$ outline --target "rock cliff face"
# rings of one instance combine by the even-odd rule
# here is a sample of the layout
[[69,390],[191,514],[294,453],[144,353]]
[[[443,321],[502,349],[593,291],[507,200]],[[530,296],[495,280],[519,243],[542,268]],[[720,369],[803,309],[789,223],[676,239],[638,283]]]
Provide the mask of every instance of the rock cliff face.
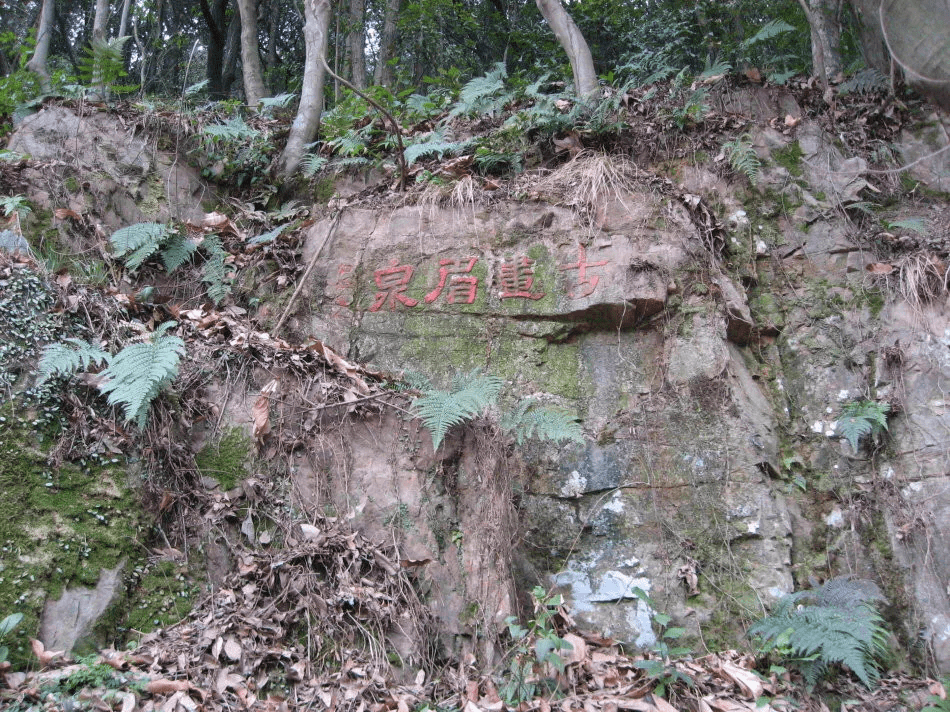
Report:
[[[695,648],[727,646],[778,597],[818,579],[849,574],[879,582],[889,601],[888,620],[912,655],[950,671],[950,437],[950,325],[944,261],[950,249],[945,169],[932,159],[914,167],[928,200],[890,206],[880,222],[853,222],[842,208],[878,186],[863,160],[845,156],[834,139],[806,120],[792,128],[757,130],[751,137],[763,166],[755,186],[700,159],[666,167],[673,183],[621,159],[582,156],[546,176],[522,177],[508,192],[476,190],[469,177],[447,194],[433,188],[415,203],[377,205],[343,198],[309,229],[304,257],[317,263],[288,326],[301,340],[313,334],[344,355],[392,373],[422,374],[439,388],[479,367],[506,380],[501,405],[509,407],[527,398],[574,412],[584,425],[585,444],[515,444],[484,420],[453,430],[437,452],[418,421],[388,406],[371,419],[311,413],[322,425],[314,448],[298,448],[291,458],[296,507],[353,518],[370,538],[396,542],[404,565],[418,570],[448,646],[492,651],[482,633],[518,613],[523,593],[539,582],[563,592],[579,625],[648,648],[658,634],[653,615],[663,611],[690,632]],[[71,207],[112,227],[195,211],[201,192],[195,178],[126,136],[98,114],[71,125],[67,109],[50,107],[21,125],[10,146],[54,167],[64,180],[30,198],[40,208]],[[888,404],[887,437],[864,438],[856,451],[835,426],[848,403]],[[219,386],[222,427],[247,428],[252,401]],[[876,242],[918,242],[908,257],[884,263],[869,250]],[[930,129],[895,148],[916,158],[940,143]],[[760,96],[763,123],[775,113],[802,115],[789,97],[773,105]],[[91,171],[102,179],[70,196],[69,181]],[[260,321],[285,307],[261,295]],[[903,223],[928,229],[926,238],[898,228]],[[252,394],[271,377],[256,374]],[[27,181],[44,185],[37,168]],[[95,156],[79,149],[99,144]]]
[[[517,197],[373,209],[350,207],[312,226],[307,249],[320,251],[307,310],[296,315],[296,331],[323,335],[336,349],[388,371],[422,373],[440,385],[477,367],[507,379],[507,399],[532,398],[571,409],[584,423],[586,445],[516,447],[514,455],[473,431],[457,435],[433,455],[426,435],[394,415],[374,426],[349,424],[317,468],[301,464],[297,479],[314,493],[327,480],[322,503],[358,510],[361,526],[398,538],[409,560],[422,561],[447,633],[474,637],[486,620],[495,625],[516,609],[516,594],[538,581],[564,592],[579,623],[631,643],[649,646],[656,640],[651,610],[640,591],[710,648],[730,641],[775,598],[825,577],[856,574],[882,583],[903,642],[918,645],[921,632],[944,670],[950,665],[945,516],[948,506],[943,383],[948,374],[946,312],[942,303],[913,310],[866,272],[868,240],[831,203],[853,200],[867,184],[864,162],[844,159],[820,129],[805,123],[794,137],[767,128],[754,139],[766,167],[757,188],[727,183],[704,168],[685,167],[679,185],[644,179],[622,162],[580,158]],[[834,427],[845,403],[883,401],[892,406],[887,447],[854,451]]]

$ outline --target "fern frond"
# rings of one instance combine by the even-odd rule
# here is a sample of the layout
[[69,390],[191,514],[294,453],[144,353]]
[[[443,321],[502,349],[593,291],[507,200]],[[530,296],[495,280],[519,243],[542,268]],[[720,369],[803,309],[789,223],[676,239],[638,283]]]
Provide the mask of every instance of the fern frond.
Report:
[[43,350],[39,363],[39,382],[42,383],[55,376],[68,377],[81,370],[85,370],[103,363],[108,364],[112,358],[110,354],[93,346],[81,339],[69,338],[64,342],[47,345]]
[[863,94],[883,90],[888,88],[890,81],[888,77],[876,69],[872,68],[867,68],[858,72],[853,76],[839,85],[838,89],[839,93],[845,94],[852,93]]
[[201,246],[206,255],[206,259],[202,267],[202,281],[208,285],[207,290],[209,298],[217,305],[232,291],[227,279],[226,260],[228,253],[217,238],[213,236],[207,236]]
[[755,35],[739,44],[742,49],[748,49],[757,44],[763,42],[790,31],[795,31],[794,27],[788,23],[780,19],[767,22]]
[[191,241],[180,235],[175,234],[161,247],[161,258],[168,273],[172,273],[183,264],[189,261],[197,249],[197,245]]
[[417,160],[423,156],[428,155],[435,154],[440,158],[446,153],[455,153],[463,147],[465,143],[445,141],[444,136],[440,133],[434,131],[426,140],[412,144],[406,147],[404,152],[406,163],[410,166]]
[[482,77],[473,78],[461,88],[458,102],[450,113],[450,117],[489,114],[493,114],[512,98],[505,94],[505,80],[507,73],[503,61],[495,64],[494,69]]
[[759,178],[761,163],[753,147],[750,134],[745,134],[735,139],[723,144],[723,150],[730,163],[731,167],[737,172],[742,173],[749,179],[750,183],[754,186]]
[[351,167],[364,166],[369,164],[370,160],[361,156],[351,156],[347,157],[339,158],[332,161],[332,166],[338,170]]
[[109,239],[115,256],[124,259],[126,267],[131,270],[137,269],[150,256],[160,249],[171,233],[170,229],[167,225],[159,223],[138,223],[116,230]]
[[[887,632],[882,618],[873,605],[884,599],[873,582],[844,579],[832,579],[823,586],[811,591],[802,591],[783,597],[773,612],[749,628],[748,634],[759,639],[762,652],[786,648],[796,657],[808,685],[812,688],[827,666],[835,663],[845,665],[868,687],[872,687],[879,677],[878,662],[886,651]],[[802,605],[800,601],[809,601],[811,605]]]
[[179,337],[166,335],[166,331],[175,326],[177,322],[165,322],[157,328],[149,342],[137,343],[127,346],[114,356],[108,367],[103,373],[107,380],[98,388],[102,393],[107,394],[110,405],[123,405],[127,422],[135,422],[140,428],[145,426],[149,407],[162,388],[177,376],[179,361],[185,350],[184,342]]
[[293,93],[281,93],[274,97],[267,97],[260,99],[261,114],[268,115],[272,114],[274,110],[287,107],[297,95]]
[[910,230],[924,236],[929,232],[926,222],[924,218],[915,217],[913,218],[906,218],[886,223],[890,229],[903,229]]
[[309,178],[313,177],[329,162],[326,158],[315,153],[307,153],[301,161],[300,169],[303,174]]
[[568,440],[584,444],[583,431],[575,416],[561,410],[539,406],[535,401],[524,399],[514,411],[503,414],[500,425],[502,429],[513,434],[519,446],[524,440],[534,437],[543,440],[559,441]]
[[865,436],[879,433],[888,429],[887,417],[890,407],[888,403],[880,403],[873,401],[857,401],[845,405],[842,410],[842,415],[837,422],[836,429],[839,435],[847,440],[856,453],[860,439]]
[[238,115],[221,124],[208,125],[203,128],[202,133],[214,140],[218,140],[227,142],[232,141],[240,141],[252,139],[259,136],[260,132],[245,123],[242,117]]
[[450,428],[477,416],[494,403],[503,384],[502,379],[494,376],[480,374],[477,370],[463,376],[456,377],[452,391],[428,390],[413,403],[413,410],[429,431],[432,437],[434,450],[438,448]]

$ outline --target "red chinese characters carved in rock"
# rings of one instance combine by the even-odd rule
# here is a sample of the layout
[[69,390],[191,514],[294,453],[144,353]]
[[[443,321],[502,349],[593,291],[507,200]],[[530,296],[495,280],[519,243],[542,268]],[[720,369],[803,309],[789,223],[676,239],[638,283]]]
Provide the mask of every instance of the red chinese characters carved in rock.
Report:
[[336,279],[328,285],[328,291],[331,295],[335,294],[334,303],[339,306],[348,307],[352,305],[353,299],[354,277],[353,279],[354,266],[351,264],[343,263],[338,266]]
[[599,282],[599,276],[595,275],[588,275],[587,270],[592,267],[600,267],[609,264],[609,260],[605,260],[594,262],[587,262],[586,255],[586,248],[582,245],[578,245],[578,262],[571,264],[562,265],[558,268],[563,272],[577,270],[577,278],[569,294],[571,298],[576,299],[590,296],[596,288]]
[[424,303],[429,304],[435,301],[443,292],[447,285],[446,301],[450,304],[460,303],[471,304],[475,301],[477,294],[477,277],[470,274],[479,258],[471,257],[470,258],[457,260],[447,259],[440,259],[439,280],[438,286],[424,297]]
[[545,296],[543,292],[532,292],[534,277],[532,266],[534,261],[525,255],[512,263],[503,263],[500,267],[500,281],[502,289],[499,299],[518,298],[537,300]]
[[370,313],[378,311],[387,303],[391,311],[395,310],[397,301],[407,307],[413,307],[418,304],[418,300],[408,297],[405,292],[413,275],[414,267],[410,265],[399,265],[397,259],[393,259],[388,267],[375,270],[374,275],[375,282],[379,291],[376,295],[374,303],[369,308]]

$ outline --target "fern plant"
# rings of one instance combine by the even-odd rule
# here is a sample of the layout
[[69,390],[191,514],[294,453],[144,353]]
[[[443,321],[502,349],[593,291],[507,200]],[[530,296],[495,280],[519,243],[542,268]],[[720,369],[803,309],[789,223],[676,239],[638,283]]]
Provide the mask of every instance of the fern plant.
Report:
[[[432,436],[434,450],[438,448],[448,431],[455,426],[472,419],[494,407],[504,383],[501,378],[482,374],[477,370],[455,377],[451,391],[444,391],[432,388],[426,380],[420,382],[424,393],[413,403],[413,411],[421,420]],[[513,436],[519,445],[526,439],[534,437],[553,441],[570,440],[580,443],[584,442],[582,429],[575,418],[564,411],[542,407],[530,399],[524,399],[513,411],[502,413],[498,421],[501,430]]]
[[134,422],[141,428],[146,424],[149,407],[155,398],[177,375],[179,361],[185,350],[184,342],[179,337],[167,335],[167,331],[177,323],[170,321],[162,324],[144,341],[126,346],[114,356],[80,339],[67,339],[65,343],[50,344],[44,348],[39,364],[40,383],[54,377],[68,378],[81,371],[105,364],[106,368],[102,372],[103,380],[97,387],[100,392],[107,395],[110,405],[122,405],[128,422]]
[[158,252],[167,272],[171,273],[190,260],[199,249],[206,256],[202,268],[202,280],[207,286],[207,295],[218,305],[230,292],[230,282],[226,267],[227,252],[218,238],[213,235],[206,236],[199,246],[167,225],[159,223],[137,223],[117,230],[110,238],[113,254],[117,257],[122,258],[126,267],[134,271],[143,265],[148,258]]
[[888,632],[876,606],[885,599],[872,581],[842,577],[830,580],[818,588],[789,594],[781,599],[773,612],[751,626],[747,634],[758,640],[762,653],[778,652],[791,664],[800,670],[809,688],[813,687],[833,664],[846,665],[866,687],[872,687],[878,679],[881,661],[886,654]]
[[422,420],[432,437],[434,450],[438,448],[450,428],[479,415],[494,403],[503,385],[502,379],[494,376],[481,374],[476,370],[463,376],[456,376],[451,391],[444,391],[433,389],[426,392],[414,402],[413,409]]
[[112,358],[111,354],[91,345],[82,339],[69,338],[64,342],[47,345],[44,349],[39,362],[39,382],[42,383],[54,377],[69,377],[80,371],[110,363]]
[[887,420],[887,415],[890,409],[890,404],[867,400],[863,400],[846,404],[842,410],[842,416],[838,419],[836,429],[839,435],[847,440],[856,453],[861,438],[868,436],[875,437],[888,429]]
[[183,340],[165,333],[178,323],[172,321],[161,324],[147,341],[129,345],[115,355],[103,373],[106,379],[99,387],[100,391],[107,395],[110,405],[123,405],[126,422],[135,422],[140,428],[145,426],[150,405],[164,387],[170,383],[177,375],[180,358],[184,353],[185,347]]
[[504,63],[499,61],[493,69],[484,76],[474,78],[464,85],[460,92],[458,100],[450,113],[450,117],[463,116],[479,116],[487,114],[493,115],[514,97],[506,92],[505,81],[507,74]]
[[728,159],[733,170],[746,176],[754,187],[759,177],[761,167],[761,163],[753,147],[751,136],[747,133],[731,141],[725,142],[722,147],[724,156]]
[[86,85],[91,87],[100,94],[100,98],[106,100],[110,93],[120,94],[132,92],[137,89],[137,85],[119,85],[119,80],[127,76],[124,63],[124,47],[132,36],[124,36],[106,40],[93,40],[86,49],[79,63],[79,70],[80,80]]

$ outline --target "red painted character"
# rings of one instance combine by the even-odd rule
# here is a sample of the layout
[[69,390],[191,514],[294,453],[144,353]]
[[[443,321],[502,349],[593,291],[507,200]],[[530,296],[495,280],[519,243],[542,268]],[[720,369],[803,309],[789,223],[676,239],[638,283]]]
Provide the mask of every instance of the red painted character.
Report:
[[477,293],[477,276],[461,276],[470,274],[479,258],[471,257],[467,261],[446,259],[440,259],[439,282],[435,289],[424,297],[425,303],[432,303],[439,297],[448,282],[448,292],[445,300],[450,304],[459,303],[472,304],[475,300]]
[[574,286],[574,291],[569,292],[570,298],[581,298],[586,297],[593,293],[599,282],[599,276],[595,275],[588,275],[586,270],[590,267],[598,267],[606,265],[610,262],[606,260],[594,262],[587,262],[586,257],[586,248],[582,245],[578,245],[579,256],[578,261],[572,264],[562,265],[558,268],[562,271],[578,270],[577,280]]
[[375,312],[388,302],[390,310],[395,310],[397,301],[408,307],[413,307],[419,304],[417,300],[409,297],[404,294],[415,270],[412,265],[398,265],[398,259],[392,259],[389,267],[375,270],[374,275],[375,283],[380,291],[376,294],[374,303],[368,311]]
[[513,263],[503,263],[500,267],[500,280],[502,291],[499,295],[501,299],[514,298],[525,298],[535,300],[541,299],[545,293],[533,293],[531,290],[533,286],[534,276],[532,268],[534,260],[524,256]]
[[338,266],[337,279],[329,285],[329,289],[337,293],[334,303],[340,306],[347,307],[351,305],[353,300],[352,292],[354,285],[353,273],[354,265],[343,263]]

